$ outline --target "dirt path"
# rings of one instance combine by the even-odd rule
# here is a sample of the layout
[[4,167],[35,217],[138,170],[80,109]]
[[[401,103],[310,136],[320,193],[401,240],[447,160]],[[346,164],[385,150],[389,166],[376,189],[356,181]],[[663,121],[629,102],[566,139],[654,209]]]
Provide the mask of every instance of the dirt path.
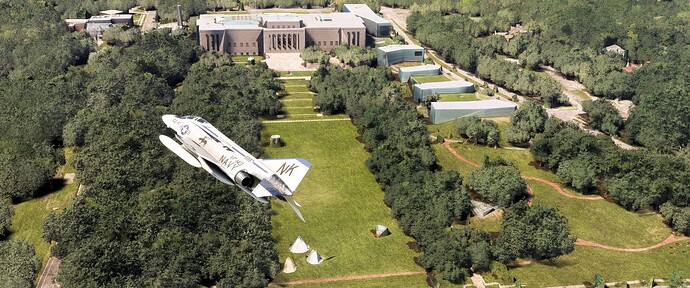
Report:
[[565,197],[576,199],[585,200],[603,200],[603,198],[599,196],[584,196],[574,195],[566,192],[559,186],[557,184],[542,178],[535,177],[529,176],[523,176],[524,179],[537,181],[549,185],[561,195]]
[[336,277],[316,279],[299,280],[284,282],[271,283],[270,286],[286,286],[290,285],[311,284],[315,284],[331,282],[346,281],[358,280],[362,279],[383,278],[400,276],[417,275],[421,275],[426,273],[426,271],[414,271],[410,272],[404,272],[381,274],[360,275],[356,276]]
[[[628,252],[641,252],[650,250],[664,246],[673,243],[690,239],[690,237],[684,236],[675,236],[675,234],[671,234],[668,238],[661,242],[650,246],[639,248],[622,248],[605,245],[599,243],[593,242],[578,238],[575,243],[576,245],[594,247],[615,251]],[[538,181],[549,185],[561,195],[565,197],[582,200],[602,200],[601,196],[585,196],[573,195],[566,192],[559,186],[557,184],[545,179],[531,176],[523,176],[524,179]],[[474,167],[479,167],[480,165],[469,160],[460,155],[449,145],[453,141],[445,140],[444,145],[448,150],[451,153],[458,159]],[[527,261],[519,262],[512,265],[513,266],[524,266],[533,263],[533,259]],[[534,196],[531,188],[528,187],[528,192],[530,196],[529,204],[531,205]]]
[[639,248],[622,248],[609,246],[581,239],[578,238],[575,243],[577,245],[595,247],[609,250],[625,252],[641,252],[650,250],[664,246],[672,243],[686,240],[690,239],[690,237],[684,236],[675,236],[675,234],[671,234],[668,238],[656,244],[647,247]]

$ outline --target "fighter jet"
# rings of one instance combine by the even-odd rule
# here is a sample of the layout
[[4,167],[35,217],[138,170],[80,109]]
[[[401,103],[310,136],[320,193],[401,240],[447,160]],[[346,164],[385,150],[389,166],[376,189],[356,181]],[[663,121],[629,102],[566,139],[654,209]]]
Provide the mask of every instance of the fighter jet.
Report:
[[175,115],[165,115],[161,117],[166,126],[175,131],[175,137],[180,143],[165,135],[159,135],[160,141],[170,150],[190,165],[203,169],[222,182],[231,185],[235,185],[257,200],[263,203],[268,203],[268,199],[272,197],[287,202],[297,214],[302,221],[306,222],[297,207],[302,205],[293,200],[293,193],[311,166],[309,162],[301,158],[271,159],[257,159],[238,145],[201,117],[191,116],[179,117]]

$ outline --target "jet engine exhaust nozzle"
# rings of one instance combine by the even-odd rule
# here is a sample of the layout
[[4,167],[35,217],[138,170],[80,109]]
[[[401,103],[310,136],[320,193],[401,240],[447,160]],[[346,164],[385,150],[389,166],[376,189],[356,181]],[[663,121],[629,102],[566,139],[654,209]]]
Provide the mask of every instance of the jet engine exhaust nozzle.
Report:
[[235,183],[237,183],[245,187],[250,187],[253,181],[252,177],[247,173],[245,171],[241,171],[237,173],[234,178]]

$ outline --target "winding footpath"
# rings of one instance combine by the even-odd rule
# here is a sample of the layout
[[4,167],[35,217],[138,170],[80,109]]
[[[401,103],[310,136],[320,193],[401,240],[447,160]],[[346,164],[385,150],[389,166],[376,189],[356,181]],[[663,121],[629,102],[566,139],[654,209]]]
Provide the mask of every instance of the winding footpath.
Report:
[[[643,252],[664,246],[676,242],[688,240],[690,239],[690,237],[684,236],[676,236],[675,234],[671,234],[670,236],[661,242],[647,247],[637,248],[623,248],[610,246],[577,238],[575,243],[576,245],[594,247],[608,250],[624,252]],[[564,191],[560,186],[548,180],[541,178],[529,176],[523,176],[524,179],[537,181],[546,184],[550,186],[561,195],[565,197],[582,200],[603,200],[603,198],[599,196],[585,196],[573,195]],[[457,159],[466,163],[474,167],[479,167],[480,165],[469,160],[460,155],[457,151],[449,145],[454,141],[446,140],[443,144],[450,153],[454,155]],[[515,266],[525,266],[534,262],[530,260],[527,261],[516,263]],[[531,205],[533,197],[532,189],[528,187],[528,192],[530,196],[529,204]]]

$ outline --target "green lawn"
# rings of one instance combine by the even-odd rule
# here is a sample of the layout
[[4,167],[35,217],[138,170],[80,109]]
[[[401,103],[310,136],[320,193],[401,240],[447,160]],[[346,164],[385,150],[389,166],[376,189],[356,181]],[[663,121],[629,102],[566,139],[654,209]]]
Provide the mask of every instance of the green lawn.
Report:
[[[402,62],[398,63],[391,66],[397,68],[404,67],[411,67],[418,66],[422,66],[425,64],[422,62]],[[395,69],[396,71],[398,70],[396,69]]]
[[690,254],[690,241],[676,243],[646,252],[632,253],[619,252],[590,247],[576,246],[573,253],[558,258],[552,262],[546,261],[512,269],[510,271],[528,287],[540,287],[571,284],[581,284],[585,281],[591,282],[594,275],[598,273],[608,282],[650,279],[651,277],[666,278],[675,270],[684,270],[686,274],[690,271],[688,261]]
[[452,81],[449,79],[444,75],[428,75],[426,76],[414,76],[412,77],[416,83],[422,84],[425,83],[437,82],[441,82]]
[[[303,99],[312,100],[315,95],[316,94],[306,93],[288,93],[290,94],[285,94],[281,96],[280,95],[280,100],[286,100]],[[282,104],[286,104],[292,101],[286,101]]]
[[[568,225],[572,234],[583,239],[611,246],[629,248],[644,247],[655,244],[665,239],[670,235],[671,231],[663,222],[659,214],[643,215],[628,211],[617,204],[602,200],[591,201],[564,197],[556,192],[552,187],[537,181],[527,180],[535,195],[534,202],[558,208],[560,212],[568,218]],[[568,193],[575,195],[581,195],[580,193],[561,184],[557,176],[550,172],[534,168],[528,164],[532,159],[531,154],[526,150],[512,150],[492,148],[469,144],[454,144],[453,146],[460,155],[476,163],[481,163],[484,153],[493,157],[499,156],[515,161],[523,175],[543,178],[559,184]],[[442,166],[453,169],[459,169],[464,176],[471,167],[450,157],[450,153],[441,146],[436,149],[438,155],[449,154],[440,158]]]
[[71,147],[69,148],[64,148],[64,155],[66,160],[66,164],[64,167],[64,173],[75,173],[76,171],[75,167],[73,166],[73,162],[75,150],[75,148]]
[[283,111],[285,111],[289,114],[315,114],[313,110],[313,107],[309,106],[309,107],[305,106],[301,106],[293,107],[295,106],[291,107],[284,107]]
[[587,94],[580,90],[572,90],[568,92],[570,92],[574,94],[583,100],[591,100],[591,99]]
[[281,77],[310,77],[313,75],[314,71],[279,71],[280,78]]
[[380,278],[363,279],[346,281],[339,281],[317,284],[307,284],[299,285],[296,287],[319,288],[355,288],[364,287],[373,288],[378,287],[382,288],[395,287],[428,287],[425,280],[426,274],[420,275],[411,275]]
[[301,99],[299,98],[297,99],[289,99],[292,101],[282,101],[283,105],[283,107],[302,107],[310,106],[314,105],[312,99],[308,98]]
[[[608,281],[635,280],[653,276],[666,277],[674,270],[678,270],[687,266],[690,253],[690,240],[645,252],[636,253],[611,251],[598,248],[578,246],[572,254],[559,258],[552,263],[547,261],[510,270],[529,287],[540,287],[554,285],[579,284],[590,279],[595,273],[599,273]],[[566,216],[570,233],[583,239],[611,246],[630,248],[645,247],[658,243],[670,235],[671,231],[662,221],[661,217],[655,214],[643,215],[627,211],[616,204],[602,200],[591,201],[567,198],[559,194],[551,187],[538,181],[527,180],[535,195],[534,202],[551,207],[557,207],[562,215]],[[527,150],[511,150],[490,148],[468,144],[454,144],[453,146],[460,155],[476,163],[480,163],[484,153],[492,157],[499,156],[515,161],[523,175],[541,177],[560,184],[557,177],[553,173],[528,166],[532,158]],[[457,170],[464,176],[475,167],[458,160],[441,145],[432,145],[443,168]],[[472,217],[470,226],[496,232],[500,226],[500,221],[491,218],[479,220]],[[579,193],[562,185],[567,193],[579,195]]]
[[284,85],[306,85],[307,81],[308,80],[298,79],[280,79],[275,81],[283,84]]
[[[414,271],[423,270],[414,263],[412,258],[419,255],[408,248],[406,243],[414,240],[401,232],[396,219],[391,217],[390,210],[383,202],[383,193],[363,162],[370,156],[363,149],[363,145],[356,140],[357,134],[355,127],[348,121],[285,123],[265,123],[262,133],[264,143],[268,143],[268,135],[280,134],[287,145],[280,148],[267,147],[264,156],[269,158],[302,157],[311,162],[313,166],[295,193],[295,199],[304,206],[301,210],[307,222],[303,224],[286,204],[275,200],[272,205],[273,234],[281,262],[288,256],[294,257],[299,269],[294,274],[279,274],[275,282],[306,279]],[[305,264],[305,255],[292,255],[287,249],[299,234],[327,260],[319,265]],[[375,239],[371,232],[376,224],[388,226],[392,233],[389,237]],[[371,287],[380,287],[376,279]]]
[[438,95],[440,96],[439,102],[447,102],[468,101],[475,101],[479,100],[474,93],[460,93],[458,94],[442,94]]
[[14,205],[15,214],[12,218],[12,224],[9,230],[10,232],[9,239],[26,241],[34,246],[37,257],[42,260],[42,267],[44,267],[49,257],[49,253],[50,244],[41,238],[43,222],[47,215],[54,210],[59,211],[68,206],[72,198],[76,193],[79,185],[74,181],[73,183],[62,187],[58,190],[41,197]]
[[301,93],[307,92],[311,92],[307,86],[306,88],[306,82],[305,85],[301,86],[289,86],[284,88],[284,91],[290,93],[294,93],[303,92]]
[[263,56],[255,55],[234,55],[236,56],[231,56],[233,62],[238,63],[244,63],[249,61],[248,59],[249,57],[253,57],[255,60],[255,62],[259,62],[263,60],[264,60]]

